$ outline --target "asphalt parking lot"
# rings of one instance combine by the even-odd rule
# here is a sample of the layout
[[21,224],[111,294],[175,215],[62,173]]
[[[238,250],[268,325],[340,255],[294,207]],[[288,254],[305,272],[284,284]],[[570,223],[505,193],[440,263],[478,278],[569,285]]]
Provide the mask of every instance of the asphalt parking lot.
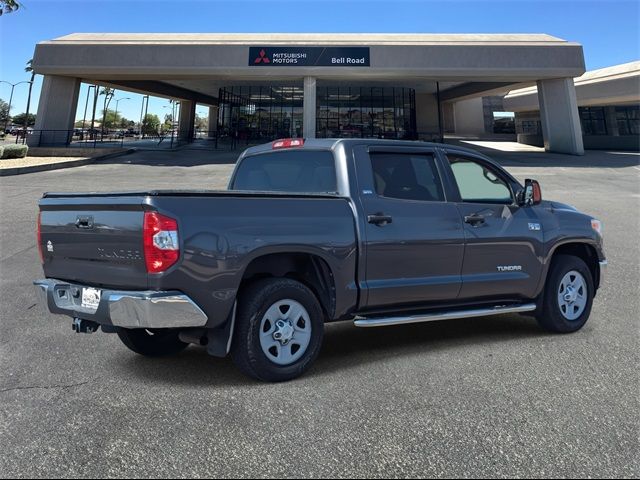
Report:
[[348,323],[329,325],[320,359],[305,377],[286,384],[259,384],[245,378],[228,359],[209,358],[204,349],[192,347],[174,358],[150,359],[133,355],[112,334],[75,335],[67,318],[46,319],[37,306],[31,282],[42,276],[35,245],[37,201],[43,191],[134,190],[150,188],[223,188],[235,154],[218,155],[213,164],[207,151],[141,152],[104,163],[70,169],[0,178],[0,265],[2,288],[0,335],[0,477],[184,477],[188,476],[387,477],[413,476],[442,477],[636,477],[640,475],[639,313],[640,309],[640,168],[637,155],[590,152],[584,157],[499,153],[505,165],[517,177],[540,179],[544,197],[566,202],[603,220],[609,268],[605,284],[596,299],[590,321],[583,330],[570,336],[544,334],[530,318],[516,315],[361,330]]

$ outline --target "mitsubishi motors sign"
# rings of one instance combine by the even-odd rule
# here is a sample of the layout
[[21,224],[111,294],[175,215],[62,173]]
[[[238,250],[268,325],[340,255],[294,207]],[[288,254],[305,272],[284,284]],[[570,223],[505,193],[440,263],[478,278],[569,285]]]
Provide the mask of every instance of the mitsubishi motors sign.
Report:
[[272,47],[249,47],[249,66],[263,66],[274,67],[283,66],[294,67],[298,66],[305,67],[312,66],[335,67],[370,67],[370,54],[369,47],[284,47],[274,46]]

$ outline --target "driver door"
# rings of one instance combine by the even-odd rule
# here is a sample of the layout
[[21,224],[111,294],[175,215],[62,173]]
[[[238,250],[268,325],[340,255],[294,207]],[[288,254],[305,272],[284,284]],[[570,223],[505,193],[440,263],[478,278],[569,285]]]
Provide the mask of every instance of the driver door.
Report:
[[518,206],[512,182],[501,170],[485,160],[470,155],[448,152],[447,158],[455,184],[460,194],[459,200],[456,204],[462,218],[464,227],[465,245],[459,299],[471,300],[489,298],[533,298],[542,270],[543,229],[535,208]]

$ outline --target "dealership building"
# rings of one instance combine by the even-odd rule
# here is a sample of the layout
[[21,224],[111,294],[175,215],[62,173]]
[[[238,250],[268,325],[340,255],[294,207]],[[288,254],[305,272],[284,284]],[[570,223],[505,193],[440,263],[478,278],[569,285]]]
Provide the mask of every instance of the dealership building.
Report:
[[[588,149],[640,150],[640,61],[628,63],[587,72],[574,80],[584,146]],[[539,146],[544,144],[539,94],[535,88],[531,87],[509,92],[503,100],[503,108],[515,113],[515,126],[519,142]]]
[[36,73],[44,75],[35,131],[29,143],[43,145],[56,144],[59,132],[73,130],[81,82],[180,101],[179,136],[186,140],[193,138],[196,105],[208,106],[210,135],[234,135],[257,141],[283,137],[366,137],[435,140],[446,131],[464,131],[469,125],[473,109],[467,108],[482,99],[529,87],[534,94],[541,142],[548,151],[582,155],[584,147],[574,78],[585,74],[583,46],[544,34],[502,35],[466,34],[444,35],[418,34],[74,34],[37,44],[32,65]]

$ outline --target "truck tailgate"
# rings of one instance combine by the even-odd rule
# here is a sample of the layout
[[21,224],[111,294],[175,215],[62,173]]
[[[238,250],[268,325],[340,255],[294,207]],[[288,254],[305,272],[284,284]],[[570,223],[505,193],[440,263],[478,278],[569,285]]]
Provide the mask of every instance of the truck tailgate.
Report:
[[104,287],[147,288],[147,275],[143,247],[144,196],[69,195],[65,196],[45,197],[40,202],[41,245],[44,261],[44,272],[47,277]]

